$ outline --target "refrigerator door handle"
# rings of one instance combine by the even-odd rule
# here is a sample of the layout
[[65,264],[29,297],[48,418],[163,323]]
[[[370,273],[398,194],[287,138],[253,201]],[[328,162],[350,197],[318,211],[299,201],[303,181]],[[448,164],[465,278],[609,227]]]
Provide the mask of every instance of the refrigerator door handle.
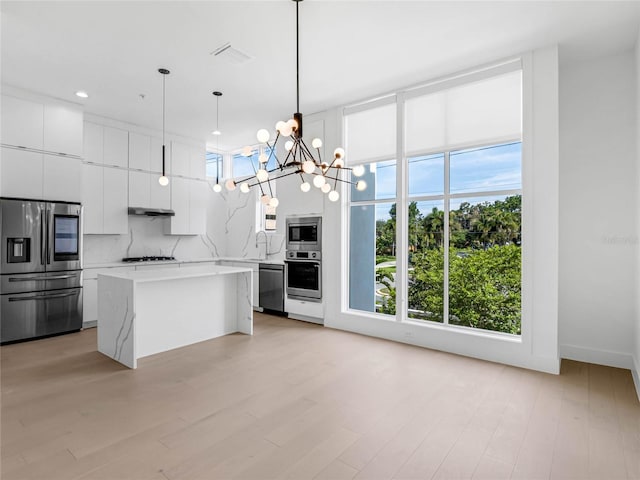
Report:
[[71,274],[67,274],[65,275],[49,276],[27,277],[17,277],[9,278],[8,282],[21,282],[36,281],[57,280],[73,278],[77,275]]
[[41,300],[61,298],[73,296],[80,293],[76,291],[74,292],[61,294],[47,295],[36,295],[28,297],[10,297],[8,302],[26,301],[37,300]]
[[52,215],[50,209],[47,214],[47,247],[46,252],[47,264],[50,264],[52,243],[53,226],[51,223]]
[[46,264],[45,252],[46,248],[46,237],[44,232],[46,223],[45,220],[45,212],[41,210],[40,215],[40,254],[41,264],[44,265]]

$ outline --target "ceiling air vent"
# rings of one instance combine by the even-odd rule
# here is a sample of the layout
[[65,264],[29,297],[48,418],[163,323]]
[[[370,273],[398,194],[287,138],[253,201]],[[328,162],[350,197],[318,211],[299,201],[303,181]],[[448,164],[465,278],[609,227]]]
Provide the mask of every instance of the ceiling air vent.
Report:
[[240,65],[248,62],[254,58],[245,53],[233,47],[230,42],[228,42],[209,53],[214,57],[222,59],[233,65]]

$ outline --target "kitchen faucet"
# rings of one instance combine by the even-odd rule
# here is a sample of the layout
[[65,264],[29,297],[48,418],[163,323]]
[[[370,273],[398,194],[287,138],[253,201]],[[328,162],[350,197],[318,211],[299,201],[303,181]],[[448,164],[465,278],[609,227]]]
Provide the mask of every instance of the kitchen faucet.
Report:
[[259,245],[258,238],[261,232],[264,236],[264,242],[263,242],[265,247],[264,250],[264,256],[260,258],[260,251],[258,251],[258,254],[259,258],[266,259],[267,255],[268,243],[268,238],[266,232],[263,230],[259,230],[261,231],[256,232],[256,243],[255,245],[257,249]]

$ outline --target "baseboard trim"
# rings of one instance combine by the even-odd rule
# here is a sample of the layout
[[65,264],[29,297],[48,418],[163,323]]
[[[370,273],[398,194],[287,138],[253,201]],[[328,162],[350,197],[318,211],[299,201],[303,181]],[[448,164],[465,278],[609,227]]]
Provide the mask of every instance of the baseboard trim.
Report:
[[93,328],[97,327],[97,320],[93,320],[95,321],[88,321],[83,323],[82,328],[85,329],[89,328]]
[[593,349],[574,345],[561,344],[559,347],[559,353],[561,358],[595,364],[627,369],[634,370],[634,359],[632,355],[623,353],[604,350]]
[[634,358],[634,368],[631,369],[633,378],[638,399],[640,402],[640,359],[636,358]]

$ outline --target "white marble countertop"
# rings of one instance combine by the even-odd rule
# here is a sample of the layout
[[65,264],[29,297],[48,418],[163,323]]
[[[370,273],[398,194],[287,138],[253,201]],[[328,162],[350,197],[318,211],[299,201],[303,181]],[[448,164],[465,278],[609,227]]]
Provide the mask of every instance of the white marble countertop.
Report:
[[263,259],[240,257],[208,257],[210,258],[190,259],[181,259],[162,261],[154,261],[126,262],[120,261],[96,263],[87,263],[82,267],[85,269],[112,268],[117,267],[133,267],[143,265],[157,265],[168,264],[166,265],[189,263],[202,263],[222,261],[228,261],[257,264],[262,263],[284,265],[284,260],[268,259]]
[[205,277],[219,275],[224,275],[242,273],[251,273],[253,269],[212,265],[204,265],[199,268],[180,269],[170,268],[164,269],[160,268],[151,270],[118,272],[100,274],[99,276],[104,276],[113,277],[125,280],[129,280],[137,283],[142,282],[150,282],[190,278]]

